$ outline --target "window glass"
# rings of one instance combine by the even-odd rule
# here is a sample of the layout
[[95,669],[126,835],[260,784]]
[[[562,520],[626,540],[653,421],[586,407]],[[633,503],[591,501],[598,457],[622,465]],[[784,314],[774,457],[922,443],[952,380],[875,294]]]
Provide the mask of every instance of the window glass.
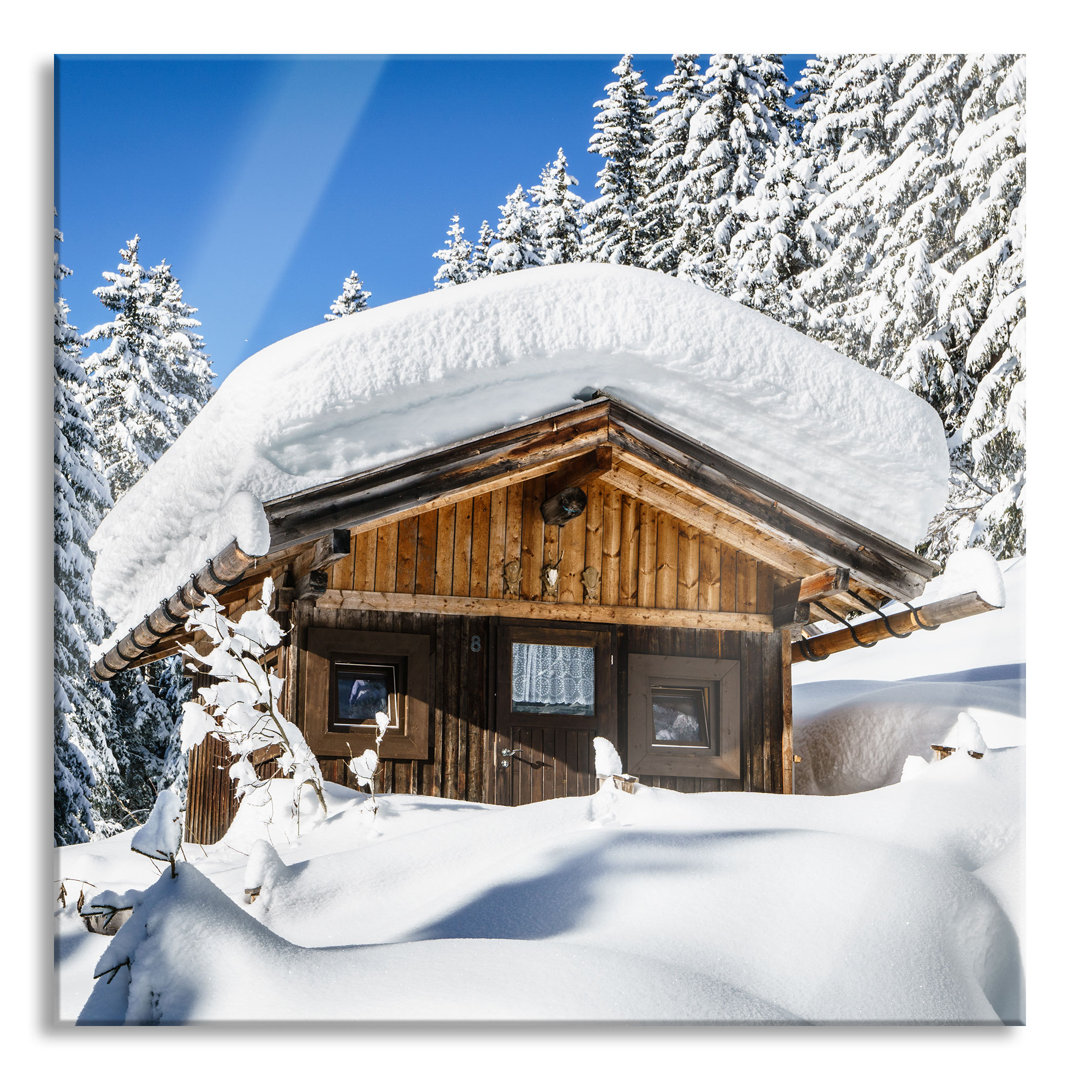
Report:
[[516,712],[593,715],[595,700],[595,650],[589,647],[518,642],[512,642],[512,710]]
[[345,730],[373,723],[378,712],[384,712],[390,717],[392,727],[397,725],[396,695],[397,691],[397,666],[393,664],[373,664],[335,665],[336,697],[337,710],[331,726],[332,730]]
[[652,686],[651,692],[653,743],[659,746],[709,746],[708,715],[708,689],[704,687],[686,687]]

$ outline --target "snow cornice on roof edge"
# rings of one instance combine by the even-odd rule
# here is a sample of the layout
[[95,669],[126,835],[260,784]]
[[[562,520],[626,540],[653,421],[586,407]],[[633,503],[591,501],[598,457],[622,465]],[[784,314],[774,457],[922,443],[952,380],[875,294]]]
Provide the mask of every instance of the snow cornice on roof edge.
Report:
[[267,550],[265,504],[423,454],[566,407],[585,383],[605,387],[644,414],[903,548],[915,545],[944,501],[949,461],[940,422],[930,407],[902,388],[826,347],[714,293],[654,272],[608,265],[576,264],[530,269],[411,298],[311,328],[266,348],[238,367],[174,445],[117,504],[96,534],[95,598],[118,626],[131,626],[184,576],[237,538],[241,550],[261,554]]

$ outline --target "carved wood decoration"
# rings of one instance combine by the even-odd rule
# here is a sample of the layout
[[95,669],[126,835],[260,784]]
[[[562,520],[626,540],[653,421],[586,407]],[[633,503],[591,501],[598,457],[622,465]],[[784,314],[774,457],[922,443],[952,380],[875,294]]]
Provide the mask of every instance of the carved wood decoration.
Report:
[[585,600],[593,602],[599,602],[601,577],[599,570],[593,566],[587,566],[582,572],[581,578],[585,593]]
[[516,558],[506,563],[504,569],[504,591],[506,595],[515,597],[519,595],[521,583],[521,564]]

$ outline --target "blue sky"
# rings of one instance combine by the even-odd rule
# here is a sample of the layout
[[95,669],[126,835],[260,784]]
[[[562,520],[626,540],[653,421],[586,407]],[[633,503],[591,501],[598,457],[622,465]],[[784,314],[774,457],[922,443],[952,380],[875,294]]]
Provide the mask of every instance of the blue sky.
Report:
[[[432,289],[437,262],[430,256],[442,243],[452,214],[458,213],[471,240],[485,217],[494,226],[507,193],[520,183],[527,188],[563,146],[584,198],[591,198],[600,159],[586,152],[596,109],[619,55],[268,57],[238,56],[58,56],[55,65],[56,200],[64,241],[61,260],[74,272],[62,285],[73,322],[84,332],[109,316],[91,292],[117,264],[120,247],[138,232],[143,265],[168,261],[198,313],[215,372],[221,377],[258,348],[321,321],[350,270],[356,269],[376,306]],[[671,70],[670,55],[638,55],[635,64],[653,87]],[[806,55],[787,56],[788,78],[797,77]]]

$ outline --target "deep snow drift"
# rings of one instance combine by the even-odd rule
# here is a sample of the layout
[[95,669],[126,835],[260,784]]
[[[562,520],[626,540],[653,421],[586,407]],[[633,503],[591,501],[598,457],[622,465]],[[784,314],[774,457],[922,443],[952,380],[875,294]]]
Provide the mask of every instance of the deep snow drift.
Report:
[[896,384],[802,335],[707,290],[649,271],[610,265],[578,264],[530,269],[411,298],[311,328],[266,348],[239,366],[171,448],[108,515],[95,537],[94,595],[124,632],[234,537],[252,555],[264,554],[269,535],[261,502],[571,405],[584,387],[603,388],[749,467],[892,540],[913,547],[944,500],[948,462],[941,424],[932,408]]
[[[368,797],[331,785],[327,820],[309,814],[301,838],[286,833],[283,805],[274,825],[244,806],[227,836],[212,848],[188,848],[178,878],[130,851],[132,832],[57,852],[70,895],[142,890],[132,917],[112,939],[86,933],[72,905],[55,914],[61,1018],[89,1023],[320,1019],[683,1020],[748,1023],[875,1022],[1014,1023],[1024,1018],[1023,559],[1005,567],[1006,609],[963,622],[815,664],[795,665],[797,772],[844,786],[844,769],[833,770],[831,746],[855,747],[844,761],[866,790],[844,795],[681,794],[639,786],[632,795],[605,786],[596,795],[509,809],[406,796],[380,796],[375,816]],[[936,762],[929,744],[977,728],[985,739],[982,759],[962,751]],[[869,672],[891,698],[883,708],[863,704],[857,725],[849,703],[867,694],[849,675]],[[995,668],[992,679],[968,663],[986,656]],[[988,706],[987,682],[1001,698]],[[890,668],[906,677],[885,683]],[[261,889],[250,905],[244,889]]]

